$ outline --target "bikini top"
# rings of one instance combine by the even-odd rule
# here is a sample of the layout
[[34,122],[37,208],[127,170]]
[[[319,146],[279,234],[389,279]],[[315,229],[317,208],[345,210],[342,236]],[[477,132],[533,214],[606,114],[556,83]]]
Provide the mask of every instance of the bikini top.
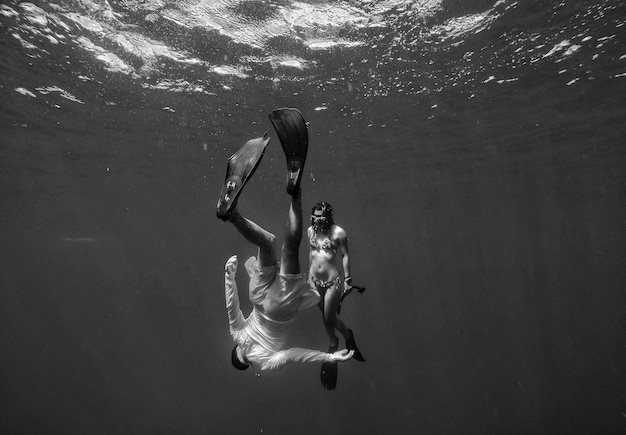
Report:
[[310,239],[310,246],[318,250],[332,250],[333,252],[337,250],[337,243],[332,240],[332,239],[328,237],[324,238],[322,242],[320,243],[317,238],[317,233],[314,233]]

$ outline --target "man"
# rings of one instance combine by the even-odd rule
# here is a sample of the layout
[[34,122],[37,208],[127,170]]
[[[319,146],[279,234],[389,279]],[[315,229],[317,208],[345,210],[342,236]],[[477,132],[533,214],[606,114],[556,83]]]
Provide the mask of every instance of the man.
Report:
[[278,370],[286,364],[294,362],[328,362],[347,361],[355,353],[346,349],[331,353],[299,348],[284,349],[288,336],[289,329],[298,311],[316,305],[319,301],[319,293],[309,287],[300,269],[299,248],[302,237],[302,213],[300,184],[308,147],[308,135],[304,120],[298,110],[285,108],[272,111],[270,118],[277,132],[287,158],[288,174],[287,192],[291,195],[285,238],[281,249],[280,266],[277,261],[274,235],[240,214],[236,205],[239,194],[259,164],[269,140],[267,136],[249,141],[229,159],[225,183],[217,207],[217,217],[232,223],[244,238],[258,247],[258,258],[250,257],[245,266],[250,278],[249,297],[253,305],[252,313],[245,319],[240,309],[235,275],[239,263],[234,255],[225,265],[225,291],[231,335],[235,343],[231,357],[232,363],[236,368],[244,370],[251,366],[259,370]]

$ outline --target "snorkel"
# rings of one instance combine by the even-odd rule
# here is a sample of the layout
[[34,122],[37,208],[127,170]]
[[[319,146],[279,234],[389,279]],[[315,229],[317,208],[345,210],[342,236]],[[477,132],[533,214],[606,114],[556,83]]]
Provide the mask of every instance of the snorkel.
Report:
[[313,207],[311,214],[310,223],[316,233],[327,233],[334,224],[332,213],[332,206],[328,203],[324,202],[320,202]]

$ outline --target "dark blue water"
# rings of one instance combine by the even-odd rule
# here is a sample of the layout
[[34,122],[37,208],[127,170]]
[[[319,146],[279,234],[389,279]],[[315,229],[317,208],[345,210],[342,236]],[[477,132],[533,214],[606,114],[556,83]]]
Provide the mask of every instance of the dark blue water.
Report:
[[[623,2],[453,1],[306,3],[231,0],[207,2],[4,2],[0,7],[0,108],[0,426],[2,433],[476,433],[623,433],[626,429],[626,147],[626,8]],[[227,157],[248,139],[273,131],[266,113],[281,106],[299,107],[309,123],[310,149],[304,188],[305,210],[322,199],[334,204],[336,221],[349,232],[354,283],[369,288],[363,295],[351,295],[341,310],[368,361],[341,364],[337,391],[322,390],[318,365],[289,366],[276,373],[237,372],[229,364],[230,341],[223,296],[223,262],[234,253],[242,259],[256,252],[231,227],[213,217]],[[284,159],[276,136],[241,199],[241,211],[280,235],[287,208]],[[302,312],[293,332],[292,345],[325,349],[327,342],[319,311]],[[239,273],[240,288],[247,285],[245,274]]]

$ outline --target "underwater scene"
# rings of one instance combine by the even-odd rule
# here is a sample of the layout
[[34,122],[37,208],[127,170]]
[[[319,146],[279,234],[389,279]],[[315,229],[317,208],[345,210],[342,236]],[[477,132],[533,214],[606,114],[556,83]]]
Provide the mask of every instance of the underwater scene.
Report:
[[[142,433],[223,434],[606,434],[626,432],[626,3],[622,1],[458,0],[94,0],[27,1],[3,0],[0,6],[0,431],[4,434]],[[282,239],[289,205],[285,156],[267,114],[279,107],[299,108],[308,125],[309,144],[301,191],[306,226],[313,205],[323,200],[333,205],[335,222],[348,233],[352,282],[368,290],[352,293],[342,302],[341,317],[353,331],[365,360],[339,363],[336,390],[322,388],[319,363],[290,364],[277,371],[235,370],[230,361],[232,345],[224,294],[224,263],[235,254],[241,263],[236,279],[244,315],[251,311],[243,262],[258,251],[229,224],[216,218],[216,205],[224,181],[227,159],[248,140],[270,135],[263,159],[237,202],[240,212]],[[299,312],[287,345],[326,351],[329,343],[319,308]],[[306,237],[300,247],[301,268],[308,271],[309,245]]]

